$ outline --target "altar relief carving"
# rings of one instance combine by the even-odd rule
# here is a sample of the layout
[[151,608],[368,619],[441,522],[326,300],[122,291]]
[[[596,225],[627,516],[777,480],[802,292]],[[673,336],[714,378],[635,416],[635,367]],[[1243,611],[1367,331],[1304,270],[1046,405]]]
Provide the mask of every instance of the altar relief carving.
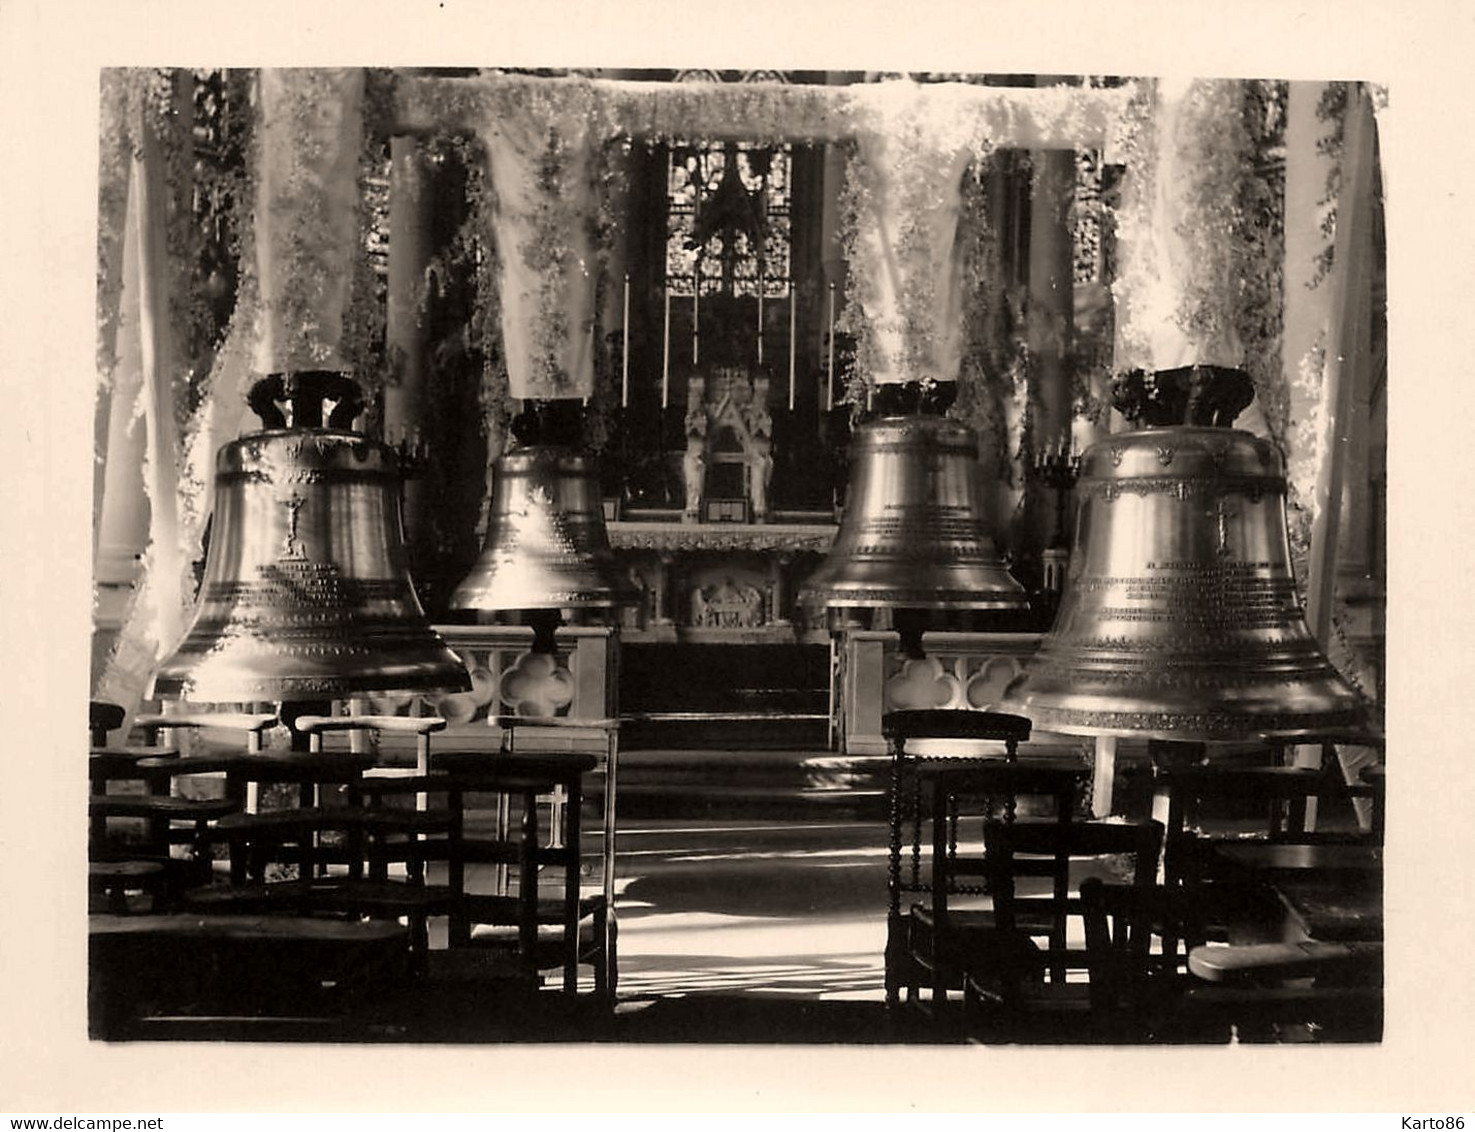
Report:
[[753,628],[765,623],[765,595],[756,587],[728,579],[711,587],[696,587],[691,594],[691,624],[695,627],[734,628]]

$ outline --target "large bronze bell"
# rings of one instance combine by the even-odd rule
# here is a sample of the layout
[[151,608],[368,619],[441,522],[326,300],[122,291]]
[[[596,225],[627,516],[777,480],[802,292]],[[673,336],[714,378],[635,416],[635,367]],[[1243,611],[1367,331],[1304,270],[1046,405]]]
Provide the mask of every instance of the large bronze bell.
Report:
[[[411,582],[402,532],[397,459],[389,448],[347,428],[362,406],[356,384],[335,373],[301,373],[262,379],[249,397],[267,428],[225,444],[217,453],[214,514],[198,605],[191,626],[177,649],[156,669],[148,695],[220,703],[321,700],[363,693],[468,691],[467,669],[427,623]],[[291,426],[277,402],[291,404]],[[335,406],[323,427],[324,400]]]
[[938,415],[885,416],[861,426],[851,440],[849,495],[840,528],[828,556],[803,587],[799,598],[807,606],[834,609],[846,607],[939,610],[1021,610],[1028,606],[1025,590],[1006,569],[984,520],[978,484],[978,444],[975,432],[959,422]]
[[452,608],[492,612],[577,609],[605,609],[635,603],[640,598],[635,585],[617,570],[604,525],[598,482],[591,459],[568,444],[536,443],[516,447],[495,461],[492,507],[484,549],[470,573],[456,588],[451,599]]
[[1090,447],[1082,458],[1075,543],[1061,605],[1037,655],[1004,695],[1008,707],[1030,717],[1038,730],[1202,742],[1300,736],[1353,729],[1361,720],[1360,701],[1323,654],[1305,622],[1290,562],[1285,506],[1286,482],[1282,455],[1270,441],[1227,427],[1176,425],[1117,434]]

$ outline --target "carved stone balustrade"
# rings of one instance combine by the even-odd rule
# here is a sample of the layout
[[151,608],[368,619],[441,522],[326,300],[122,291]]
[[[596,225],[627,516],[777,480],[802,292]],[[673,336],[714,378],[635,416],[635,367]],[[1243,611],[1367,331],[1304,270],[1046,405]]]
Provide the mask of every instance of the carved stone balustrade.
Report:
[[[466,666],[472,680],[472,691],[448,695],[369,700],[365,709],[376,714],[433,714],[447,719],[449,727],[436,738],[437,750],[493,750],[501,746],[502,730],[497,723],[498,716],[552,717],[571,725],[584,721],[604,721],[618,715],[617,633],[608,626],[561,626],[555,634],[556,656],[531,652],[533,633],[530,627],[495,625],[443,625],[436,629]],[[603,755],[605,747],[600,733],[569,728],[570,748]],[[380,746],[394,748],[394,736],[383,736]]]
[[[889,710],[928,708],[995,710],[1004,690],[1036,650],[1040,637],[1034,633],[930,632],[923,636],[924,658],[908,658],[901,649],[899,633],[885,630],[847,629],[835,638],[835,708],[842,750],[848,754],[882,754],[887,749],[881,728],[882,715]],[[1035,745],[1056,742],[1056,737],[1041,733],[1034,735]],[[1058,742],[1080,747],[1083,741],[1059,736]]]

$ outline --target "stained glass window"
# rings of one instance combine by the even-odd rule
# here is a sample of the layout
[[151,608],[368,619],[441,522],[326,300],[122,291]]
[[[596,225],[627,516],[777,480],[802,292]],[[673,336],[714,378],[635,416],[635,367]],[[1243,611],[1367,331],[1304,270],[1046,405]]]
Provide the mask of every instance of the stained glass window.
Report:
[[[791,147],[725,142],[708,144],[674,143],[670,150],[667,187],[666,284],[671,296],[722,294],[739,297],[783,298],[791,292]],[[676,73],[675,82],[787,83],[790,77],[778,70],[720,71],[708,69],[688,69]]]
[[691,296],[699,285],[701,293],[766,298],[787,297],[791,283],[791,147],[727,142],[707,145],[673,145],[670,152],[667,189],[666,281],[672,296]]

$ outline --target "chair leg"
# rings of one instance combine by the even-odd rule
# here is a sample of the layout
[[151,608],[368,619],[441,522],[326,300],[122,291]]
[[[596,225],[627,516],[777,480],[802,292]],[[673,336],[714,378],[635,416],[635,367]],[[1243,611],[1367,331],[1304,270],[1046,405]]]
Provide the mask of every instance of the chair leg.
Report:
[[[580,835],[579,820],[581,801],[579,786],[576,780],[568,789],[567,802],[564,808],[563,852],[565,856],[564,885],[564,934],[565,956],[563,990],[566,995],[576,995],[578,987],[580,900]],[[561,828],[555,823],[554,830]]]
[[519,863],[518,919],[519,953],[526,968],[536,977],[537,966],[538,837],[538,808],[536,791],[523,794],[523,806]]
[[612,1003],[617,985],[617,960],[616,949],[617,925],[607,904],[602,906],[594,922],[595,940],[594,969],[595,993],[598,998]]
[[592,955],[594,971],[594,988],[596,996],[600,998],[608,997],[609,974],[607,964],[608,939],[606,933],[606,912],[602,910],[595,915],[593,926],[594,939],[592,949]]
[[449,811],[450,825],[447,836],[447,884],[451,893],[452,902],[448,919],[448,947],[455,948],[468,946],[470,936],[469,918],[466,908],[464,842],[464,797],[460,789],[447,790],[447,806]]

